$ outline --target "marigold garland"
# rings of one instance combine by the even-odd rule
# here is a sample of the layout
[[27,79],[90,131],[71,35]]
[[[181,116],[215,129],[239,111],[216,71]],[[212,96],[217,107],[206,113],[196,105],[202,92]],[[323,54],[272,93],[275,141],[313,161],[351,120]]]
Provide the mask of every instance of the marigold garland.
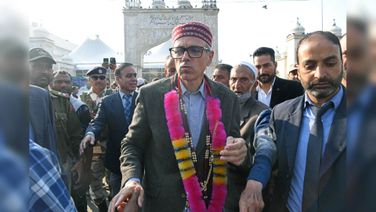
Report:
[[211,212],[220,212],[224,207],[225,200],[227,195],[227,173],[225,161],[220,160],[220,151],[223,150],[226,143],[226,133],[221,119],[222,113],[219,99],[215,98],[211,96],[207,96],[206,103],[206,114],[209,125],[209,129],[212,139],[212,148],[211,150],[214,158],[213,161],[213,177],[211,201],[207,209],[203,199],[200,186],[194,165],[192,160],[192,156],[188,141],[185,138],[185,131],[181,114],[179,108],[179,96],[177,90],[173,90],[165,94],[164,105],[168,128],[172,144],[174,148],[175,155],[183,182],[183,183],[190,209],[193,212],[202,212],[206,211]]

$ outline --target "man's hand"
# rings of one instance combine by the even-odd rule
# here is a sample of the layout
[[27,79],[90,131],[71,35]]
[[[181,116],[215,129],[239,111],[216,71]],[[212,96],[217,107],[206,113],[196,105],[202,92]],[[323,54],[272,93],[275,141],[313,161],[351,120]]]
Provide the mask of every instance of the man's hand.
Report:
[[115,212],[115,207],[118,211],[122,211],[128,203],[132,204],[132,199],[134,200],[135,197],[132,198],[133,195],[138,196],[137,201],[137,203],[138,207],[142,207],[143,203],[143,198],[144,192],[142,187],[138,181],[134,181],[130,180],[132,181],[128,181],[125,185],[119,192],[111,201],[110,203],[109,210],[111,212]]
[[242,192],[239,203],[240,212],[260,212],[264,209],[264,204],[262,196],[262,185],[260,182],[253,180],[248,180],[247,183],[245,190]]
[[95,143],[95,137],[93,135],[89,134],[87,134],[82,140],[80,144],[80,155],[82,155],[83,154],[85,149],[87,148],[88,144],[94,145]]
[[246,157],[247,153],[247,149],[245,141],[243,138],[234,138],[230,136],[227,139],[226,145],[224,149],[220,153],[221,157],[220,159],[238,166],[242,164],[244,161]]

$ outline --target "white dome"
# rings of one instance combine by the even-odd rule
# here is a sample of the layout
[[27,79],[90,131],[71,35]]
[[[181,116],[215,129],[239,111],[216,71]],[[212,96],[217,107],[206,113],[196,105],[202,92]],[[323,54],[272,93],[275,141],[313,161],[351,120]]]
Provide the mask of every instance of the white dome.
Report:
[[305,29],[301,24],[299,21],[299,18],[297,18],[297,21],[295,25],[291,30],[291,34],[293,34],[300,35],[305,34]]
[[184,8],[184,9],[188,8],[192,8],[192,6],[189,0],[178,0],[178,8]]
[[335,18],[333,21],[333,24],[330,30],[330,32],[331,32],[337,36],[337,37],[341,37],[342,35],[342,29],[336,25]]
[[152,7],[154,9],[165,8],[166,6],[164,1],[162,0],[153,0]]

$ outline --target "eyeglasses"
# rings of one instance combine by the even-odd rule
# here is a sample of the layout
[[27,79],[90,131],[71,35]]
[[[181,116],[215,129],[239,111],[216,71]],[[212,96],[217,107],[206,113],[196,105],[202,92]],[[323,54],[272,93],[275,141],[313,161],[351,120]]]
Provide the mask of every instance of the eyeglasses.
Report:
[[169,49],[171,57],[175,59],[179,59],[182,58],[186,50],[188,53],[189,57],[194,58],[199,58],[201,57],[204,50],[208,52],[210,49],[206,47],[195,46],[191,46],[186,48],[184,47],[174,47]]
[[95,76],[90,76],[90,78],[96,81],[96,80],[100,79],[101,80],[105,80],[106,78],[107,77],[103,75],[97,76],[93,75]]
[[137,77],[137,73],[128,73],[124,75],[126,78],[130,78],[135,77],[136,78]]

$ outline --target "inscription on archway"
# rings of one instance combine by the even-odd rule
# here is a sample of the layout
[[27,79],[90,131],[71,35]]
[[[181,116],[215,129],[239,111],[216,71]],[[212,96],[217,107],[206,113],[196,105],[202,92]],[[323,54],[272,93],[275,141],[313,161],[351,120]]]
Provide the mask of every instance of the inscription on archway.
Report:
[[216,64],[218,60],[217,54],[218,48],[218,15],[219,9],[215,8],[209,9],[200,8],[182,9],[151,9],[131,8],[133,9],[124,8],[123,12],[124,14],[124,51],[125,61],[135,64],[138,69],[142,69],[143,65],[143,57],[148,50],[170,39],[171,35],[171,31],[176,25],[186,23],[190,21],[199,21],[205,23],[211,28],[213,35],[213,49],[215,52],[212,64]]
[[173,15],[175,16],[161,14],[158,14],[154,15],[150,15],[149,18],[149,23],[151,27],[173,27],[179,24],[186,23],[194,19],[194,16],[190,15]]

